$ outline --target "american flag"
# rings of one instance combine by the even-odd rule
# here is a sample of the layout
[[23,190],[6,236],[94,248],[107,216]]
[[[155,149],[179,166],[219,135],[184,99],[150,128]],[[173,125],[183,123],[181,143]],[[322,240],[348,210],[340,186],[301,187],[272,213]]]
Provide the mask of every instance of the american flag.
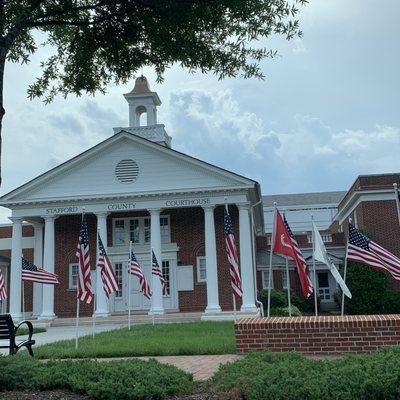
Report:
[[110,294],[115,292],[119,290],[118,283],[111,263],[109,259],[101,239],[100,234],[98,234],[98,258],[97,267],[100,268],[101,276],[105,293],[108,298]]
[[[1,269],[0,270],[0,301],[8,299],[7,298],[6,284],[1,270]],[[0,311],[1,313],[1,309]]]
[[293,250],[295,254],[294,260],[296,265],[297,270],[299,275],[302,288],[303,295],[307,298],[313,293],[313,286],[311,281],[308,275],[308,267],[293,233],[286,219],[285,214],[283,217],[285,226],[288,232],[290,237]]
[[88,304],[92,303],[93,295],[91,283],[89,243],[88,238],[88,233],[86,220],[83,216],[82,223],[78,243],[76,254],[76,256],[78,259],[78,270],[77,293],[77,298],[83,302]]
[[135,253],[131,252],[130,258],[128,266],[128,273],[134,275],[139,278],[140,289],[144,296],[149,299],[151,298],[152,294],[150,287],[150,286],[144,275],[142,271],[142,269],[136,258]]
[[27,281],[45,284],[59,284],[58,277],[57,275],[44,270],[43,268],[39,268],[22,257],[22,272],[21,276],[23,281]]
[[235,243],[235,239],[233,231],[231,219],[226,205],[224,212],[224,227],[225,241],[231,279],[231,284],[234,295],[238,298],[241,298],[243,293],[242,288],[238,255],[237,250]]
[[152,270],[151,270],[153,275],[158,276],[162,285],[163,295],[168,295],[168,286],[167,282],[163,276],[156,257],[153,250],[152,251]]
[[351,224],[349,224],[349,232],[347,258],[350,260],[362,263],[374,269],[384,270],[390,273],[393,277],[395,279],[400,281],[400,259],[376,243],[371,240],[361,233]]

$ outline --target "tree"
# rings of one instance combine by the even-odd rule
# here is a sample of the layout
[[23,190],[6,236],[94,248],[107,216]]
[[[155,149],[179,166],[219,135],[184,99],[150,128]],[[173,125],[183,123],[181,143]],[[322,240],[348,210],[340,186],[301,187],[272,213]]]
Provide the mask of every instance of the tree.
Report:
[[[301,35],[296,17],[299,11],[298,7],[304,5],[308,0],[174,0],[0,0],[0,162],[1,158],[1,127],[5,111],[3,105],[3,88],[5,61],[28,63],[32,54],[41,46],[52,47],[55,52],[41,63],[42,73],[28,88],[28,98],[42,97],[49,104],[58,93],[65,97],[70,93],[80,96],[83,92],[94,95],[96,91],[104,92],[108,82],[125,83],[143,66],[153,66],[160,82],[166,68],[176,62],[190,71],[214,72],[219,78],[239,76],[264,78],[259,64],[262,59],[276,57],[276,51],[260,45],[260,40],[265,40],[272,34],[283,35],[288,40]],[[44,33],[46,38],[43,43],[38,43],[38,31]]]

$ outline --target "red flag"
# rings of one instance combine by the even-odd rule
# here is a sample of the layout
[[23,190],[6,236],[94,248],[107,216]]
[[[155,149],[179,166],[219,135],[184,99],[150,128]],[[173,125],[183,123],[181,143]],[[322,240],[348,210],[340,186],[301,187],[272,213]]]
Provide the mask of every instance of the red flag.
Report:
[[303,296],[307,298],[310,296],[313,290],[312,284],[308,276],[308,268],[297,242],[286,220],[282,218],[281,214],[276,209],[275,228],[275,236],[273,242],[273,252],[292,258],[296,266],[297,272],[300,280]]

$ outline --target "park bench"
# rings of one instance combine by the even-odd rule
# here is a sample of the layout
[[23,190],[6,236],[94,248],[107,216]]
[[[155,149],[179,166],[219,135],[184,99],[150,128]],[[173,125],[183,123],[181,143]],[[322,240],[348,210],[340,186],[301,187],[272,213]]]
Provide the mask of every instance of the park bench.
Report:
[[[26,347],[30,355],[33,357],[33,352],[32,347],[35,343],[35,340],[32,340],[33,331],[33,327],[31,321],[21,321],[18,325],[14,325],[14,323],[10,314],[0,314],[0,343],[0,348],[9,348],[9,355],[15,355],[21,347]],[[16,343],[16,334],[21,325],[26,325],[28,328],[28,339]],[[6,340],[10,342],[6,345],[1,343],[1,342]]]

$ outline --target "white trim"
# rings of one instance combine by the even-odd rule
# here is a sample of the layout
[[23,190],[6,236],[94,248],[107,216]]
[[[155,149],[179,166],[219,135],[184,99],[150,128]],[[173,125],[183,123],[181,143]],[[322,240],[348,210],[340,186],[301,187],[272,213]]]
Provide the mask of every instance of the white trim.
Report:
[[[68,284],[68,289],[71,290],[76,290],[77,288],[77,284],[73,285],[72,280],[72,270],[75,265],[77,268],[77,273],[78,271],[78,263],[69,263],[69,268],[68,273],[69,277]],[[78,275],[79,274],[75,275],[78,276]]]
[[[150,240],[146,242],[145,239],[145,219],[150,220],[150,216],[139,216],[137,217],[133,216],[130,217],[122,217],[124,218],[114,217],[112,219],[112,239],[113,247],[125,246],[129,243],[131,239],[130,234],[131,230],[130,229],[131,221],[135,220],[138,221],[139,235],[139,242],[132,241],[133,246],[142,245],[150,245]],[[124,244],[116,244],[116,221],[124,221]],[[166,218],[168,221],[168,226],[169,228],[167,241],[162,241],[162,244],[171,243],[171,230],[170,215],[168,214],[162,215],[160,215],[160,227],[161,225],[161,218]],[[161,234],[161,240],[163,237]]]
[[360,203],[368,201],[385,201],[396,200],[395,195],[393,189],[383,189],[381,190],[372,190],[366,191],[362,190],[353,192],[350,197],[337,213],[334,217],[333,221],[338,220],[340,225],[341,225],[357,207]]
[[139,145],[155,150],[172,158],[177,159],[190,165],[199,167],[216,175],[223,176],[236,182],[240,185],[244,185],[248,188],[254,188],[256,182],[252,180],[197,159],[184,154],[125,131],[121,131],[86,151],[67,161],[21,186],[13,190],[1,197],[0,205],[10,204],[10,200],[22,195],[32,189],[40,186],[69,170],[77,165],[81,165],[114,144],[127,139],[132,141]]
[[[200,283],[206,283],[207,281],[207,277],[206,260],[206,256],[197,256],[196,259],[196,264],[197,278],[197,282]],[[203,279],[199,276],[201,275],[200,272],[201,268],[200,267],[200,261],[202,261],[203,259],[205,263],[204,268],[205,278]]]
[[[264,290],[268,290],[268,285],[265,285],[265,279],[264,275],[267,273],[269,273],[269,269],[266,269],[262,270],[262,286]],[[271,282],[271,289],[274,289],[274,275],[273,271],[275,270],[271,270],[272,274],[270,282]]]

